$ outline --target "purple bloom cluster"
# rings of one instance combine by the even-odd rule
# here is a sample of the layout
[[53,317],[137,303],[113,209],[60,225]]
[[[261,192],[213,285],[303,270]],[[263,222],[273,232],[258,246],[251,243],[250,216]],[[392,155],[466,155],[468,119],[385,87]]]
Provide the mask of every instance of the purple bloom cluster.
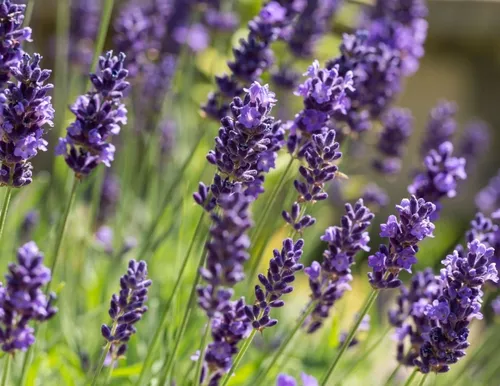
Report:
[[0,0],[0,77],[0,88],[3,88],[11,75],[12,67],[16,67],[24,54],[22,47],[23,41],[31,41],[31,28],[27,27],[22,27],[26,5],[22,4],[15,4],[9,0]]
[[377,0],[374,7],[370,9],[363,25],[369,30],[370,40],[374,42],[384,43],[384,44],[400,53],[402,71],[405,76],[409,76],[415,73],[419,66],[419,62],[424,53],[424,45],[427,35],[428,24],[425,19],[428,13],[428,10],[424,0]]
[[268,1],[261,10],[259,14],[248,23],[249,33],[246,39],[240,39],[240,47],[233,49],[235,60],[227,62],[232,74],[216,77],[218,90],[210,94],[206,103],[202,108],[208,116],[218,120],[227,115],[230,107],[226,100],[242,94],[243,86],[239,83],[243,81],[247,84],[258,81],[263,73],[270,68],[274,61],[273,53],[269,45],[278,38],[283,28],[290,24],[294,17],[301,9],[302,2],[294,0]]
[[391,175],[399,173],[401,169],[401,157],[403,156],[404,148],[413,130],[413,116],[409,110],[400,108],[391,108],[382,118],[383,129],[380,135],[377,147],[384,158],[375,160],[374,167],[382,173]]
[[372,207],[376,208],[385,207],[389,202],[389,196],[384,190],[374,183],[370,183],[365,186],[363,193],[362,198],[368,207]]
[[259,274],[258,278],[261,284],[255,286],[255,295],[256,299],[254,305],[245,307],[245,312],[247,316],[252,323],[252,327],[260,331],[277,324],[278,320],[271,318],[270,313],[272,308],[284,307],[285,302],[281,299],[283,295],[293,292],[293,288],[291,284],[295,279],[295,273],[303,269],[303,265],[299,261],[303,253],[304,240],[300,239],[295,242],[292,239],[288,238],[283,241],[283,245],[281,251],[275,249],[273,252],[273,257],[270,261],[267,275]]
[[474,164],[475,164],[480,157],[488,148],[490,137],[490,127],[484,121],[472,121],[464,127],[464,132],[460,140],[458,147],[459,154],[466,159],[468,169]]
[[213,7],[209,7],[204,13],[203,17],[206,25],[215,30],[225,32],[231,32],[237,29],[239,22],[239,18],[237,14],[233,12],[229,11],[222,11]]
[[[228,116],[221,120],[222,126],[215,140],[215,149],[210,151],[207,156],[207,160],[212,164],[217,166],[218,171],[210,188],[201,183],[198,192],[194,194],[195,201],[206,209],[211,211],[220,195],[237,191],[242,188],[245,194],[255,199],[262,192],[263,174],[269,171],[274,165],[275,154],[284,143],[284,133],[279,122],[274,122],[274,118],[268,115],[276,102],[274,93],[270,91],[267,85],[261,86],[258,82],[254,82],[249,89],[245,89],[247,93],[244,100],[236,96],[231,104],[232,116]],[[213,196],[208,199],[209,189]]]
[[90,79],[95,89],[79,97],[76,102],[70,109],[77,119],[68,127],[66,138],[60,138],[56,151],[56,155],[64,155],[65,161],[78,177],[86,176],[101,163],[109,167],[114,158],[115,147],[109,141],[111,137],[119,133],[122,125],[127,123],[127,110],[121,102],[124,92],[129,88],[129,83],[125,80],[129,72],[124,67],[125,54],[121,53],[114,57],[112,51],[108,51],[105,56],[100,57],[98,66],[99,70],[96,74],[91,74]]
[[475,318],[482,319],[480,311],[483,293],[481,289],[485,282],[489,280],[498,282],[498,273],[494,263],[488,263],[494,252],[493,248],[488,248],[477,240],[475,240],[468,244],[468,251],[463,257],[456,251],[441,262],[445,265],[441,272],[441,295],[430,305],[426,305],[425,314],[433,326],[428,333],[422,335],[425,341],[420,349],[420,358],[414,362],[423,373],[433,372],[440,373],[449,371],[451,365],[455,363],[465,355],[465,350],[469,345],[468,341],[469,327],[471,320]]
[[397,342],[397,357],[398,362],[406,366],[414,366],[414,362],[420,354],[420,349],[425,341],[423,337],[431,331],[431,324],[425,313],[427,306],[432,305],[440,294],[440,281],[438,276],[437,278],[429,267],[424,271],[415,273],[412,278],[409,287],[402,285],[396,301],[397,308],[393,309],[389,311],[389,323],[396,328],[394,337]]
[[457,125],[455,118],[457,111],[457,106],[455,103],[446,101],[441,101],[431,110],[427,124],[426,133],[421,146],[421,155],[423,156],[427,155],[429,151],[438,149],[441,144],[451,141],[452,137],[456,131]]
[[[298,384],[294,377],[284,374],[279,374],[277,379],[276,382],[276,386],[298,386]],[[316,378],[310,375],[303,373],[301,375],[301,385],[304,386],[318,386],[319,384]]]
[[292,53],[299,58],[307,58],[313,55],[316,43],[329,29],[331,21],[335,14],[342,4],[343,0],[310,0],[295,22],[289,29],[291,31],[285,31],[286,39]]
[[110,351],[112,358],[116,359],[124,355],[127,349],[127,343],[136,331],[135,325],[142,317],[147,310],[147,306],[144,305],[147,299],[148,287],[153,283],[147,277],[147,265],[145,261],[138,262],[134,260],[130,260],[128,267],[127,273],[120,278],[120,291],[118,295],[113,294],[110,304],[109,313],[112,320],[112,325],[110,326],[103,324],[101,328],[102,336],[111,344]]
[[353,207],[350,203],[345,205],[346,214],[341,219],[341,226],[334,226],[327,228],[321,240],[328,243],[328,247],[323,254],[324,258],[321,264],[316,261],[304,270],[309,277],[309,284],[312,292],[311,297],[312,301],[316,302],[316,306],[304,326],[308,333],[313,333],[321,327],[324,321],[329,315],[330,310],[339,299],[343,296],[344,292],[351,289],[350,284],[352,277],[350,268],[354,263],[354,256],[362,250],[369,251],[368,243],[370,239],[367,230],[374,216],[367,207],[363,205],[363,200],[359,199]]
[[488,185],[484,188],[476,195],[475,200],[476,205],[483,213],[490,214],[496,211],[500,208],[500,169],[496,176],[490,179]]
[[69,52],[71,63],[84,67],[86,71],[91,64],[94,47],[94,40],[96,39],[100,16],[101,6],[101,1],[97,0],[75,0],[71,2],[70,29],[70,37]]
[[284,218],[285,222],[291,225],[295,231],[301,233],[305,229],[315,224],[316,219],[309,215],[304,214],[303,216],[301,213],[301,208],[299,202],[294,202],[290,212],[282,211],[282,217]]
[[54,110],[51,103],[51,97],[46,94],[54,87],[51,83],[44,84],[51,75],[51,70],[44,70],[40,68],[41,55],[35,53],[32,58],[28,54],[24,54],[21,60],[14,66],[10,68],[10,73],[16,80],[7,82],[7,87],[0,95],[0,160],[2,164],[0,171],[0,184],[21,187],[32,182],[32,167],[29,161],[40,151],[46,151],[47,141],[43,138],[46,125],[53,126]]
[[435,150],[431,150],[425,158],[424,163],[426,170],[416,175],[412,183],[408,188],[409,193],[413,194],[428,201],[432,202],[437,205],[437,210],[434,214],[434,219],[439,215],[440,205],[440,201],[445,197],[455,197],[458,180],[465,180],[467,176],[465,169],[466,160],[463,158],[452,157],[453,145],[449,142],[444,142]]
[[298,85],[300,81],[301,75],[297,72],[288,66],[280,66],[272,72],[271,76],[273,81],[279,88],[288,92],[295,89]]
[[9,272],[6,276],[5,286],[0,285],[0,343],[3,351],[12,354],[17,350],[26,351],[35,341],[34,330],[29,325],[30,321],[42,322],[51,318],[58,310],[52,306],[53,295],[47,297],[41,289],[51,280],[51,271],[43,265],[43,256],[35,243],[31,241],[19,248],[17,252],[17,264],[11,263],[8,268]]
[[410,199],[403,199],[400,205],[396,205],[399,219],[393,215],[389,216],[387,223],[381,225],[380,237],[389,239],[388,245],[381,245],[376,253],[368,257],[368,264],[373,270],[373,272],[368,273],[369,281],[373,288],[377,289],[392,288],[396,288],[401,286],[401,281],[398,277],[401,270],[405,270],[411,273],[411,266],[417,262],[416,255],[418,251],[418,243],[427,237],[433,237],[432,233],[435,227],[430,218],[436,208],[434,204],[412,195]]

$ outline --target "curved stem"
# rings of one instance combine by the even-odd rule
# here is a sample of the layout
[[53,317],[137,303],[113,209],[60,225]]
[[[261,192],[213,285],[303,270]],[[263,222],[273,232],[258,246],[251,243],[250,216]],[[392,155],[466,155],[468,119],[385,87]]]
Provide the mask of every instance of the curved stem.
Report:
[[258,374],[257,379],[253,383],[256,385],[264,384],[264,382],[270,371],[280,358],[297,333],[303,325],[305,321],[314,309],[316,305],[316,302],[311,301],[298,320],[295,326],[282,343],[265,369]]
[[[54,278],[56,266],[59,259],[61,249],[65,231],[67,226],[68,219],[76,196],[77,188],[79,183],[79,179],[73,175],[73,182],[71,191],[69,199],[66,206],[65,211],[63,215],[62,222],[60,225],[55,244],[54,255],[53,260],[51,266],[52,279]],[[46,293],[49,293],[52,281],[51,279],[47,285]]]
[[[140,386],[146,384],[146,377],[150,368],[159,345],[162,333],[168,323],[168,318],[170,307],[177,293],[181,287],[180,283],[183,277],[193,248],[194,248],[195,242],[199,235],[203,223],[203,219],[206,213],[204,210],[200,217],[190,244],[184,258],[173,289],[166,303],[162,314],[161,321],[155,331],[151,342],[139,377],[136,383],[137,386]],[[197,282],[196,278],[195,282]]]
[[106,386],[110,383],[112,375],[114,369],[115,361],[113,360],[110,364],[106,377],[104,385]]
[[425,373],[427,374],[424,374],[418,385],[418,386],[422,386],[424,385],[426,380],[429,373]]
[[385,384],[385,386],[390,386],[394,380],[396,376],[402,365],[400,364],[402,363],[398,363],[398,364],[386,381]]
[[201,269],[203,266],[205,258],[205,248],[202,249],[196,270],[196,276],[194,280],[191,288],[190,295],[188,300],[186,309],[184,313],[180,328],[175,339],[174,347],[168,358],[159,384],[161,385],[165,384],[166,379],[168,378],[172,369],[173,364],[182,339],[186,329],[191,313],[193,309],[193,302],[197,293],[196,290],[201,274],[200,273]]
[[28,0],[28,2],[26,8],[24,22],[23,21],[23,26],[27,26],[30,24],[32,16],[35,3],[35,0]]
[[7,189],[2,208],[2,211],[0,217],[0,240],[2,238],[6,220],[7,215],[9,207],[12,194],[12,189],[14,189],[10,186],[8,186]]
[[11,365],[12,357],[10,354],[8,354],[5,359],[4,367],[3,372],[1,384],[1,386],[6,386],[9,377]]
[[346,339],[342,345],[338,353],[320,383],[321,386],[326,386],[330,377],[341,358],[351,343],[357,331],[360,324],[364,317],[368,312],[375,301],[380,291],[373,289],[372,290],[365,302],[353,326],[352,326]]
[[257,329],[253,329],[251,333],[245,341],[243,345],[237,355],[230,369],[221,385],[222,386],[226,386],[228,383],[232,375],[235,371],[252,342],[258,330]]
[[97,381],[100,374],[104,366],[104,363],[108,352],[111,346],[111,342],[108,342],[104,348],[98,363],[98,365],[94,374],[92,381],[91,386],[93,386],[97,385]]
[[413,381],[418,373],[418,369],[416,367],[414,370],[408,378],[404,385],[405,386],[410,386],[413,382]]
[[211,330],[211,319],[209,319],[207,323],[203,337],[200,345],[199,356],[197,363],[196,361],[195,377],[194,375],[193,385],[197,385],[201,383],[200,381],[203,364],[203,362],[205,354],[206,343]]

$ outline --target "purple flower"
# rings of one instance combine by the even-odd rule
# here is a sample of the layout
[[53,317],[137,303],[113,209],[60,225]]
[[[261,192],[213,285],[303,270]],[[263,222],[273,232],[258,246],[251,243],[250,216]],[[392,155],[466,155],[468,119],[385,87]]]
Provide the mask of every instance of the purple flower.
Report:
[[10,67],[10,73],[16,80],[7,82],[7,87],[0,95],[0,131],[2,139],[0,141],[0,159],[2,163],[2,170],[6,173],[1,177],[2,184],[18,187],[29,184],[31,180],[31,158],[37,155],[39,150],[46,151],[47,142],[43,137],[45,133],[46,125],[53,126],[54,109],[52,108],[51,99],[47,94],[53,87],[51,83],[45,84],[51,74],[51,70],[42,70],[39,65],[42,58],[39,54],[34,54],[32,59],[28,54],[24,54],[22,58],[15,67]]
[[129,83],[124,80],[129,73],[124,67],[125,54],[121,54],[117,57],[112,55],[112,51],[108,51],[105,56],[99,58],[98,74],[89,75],[95,89],[79,97],[76,102],[70,109],[77,119],[68,127],[67,136],[59,139],[59,143],[56,149],[56,155],[63,155],[68,166],[73,169],[78,177],[86,176],[101,163],[109,167],[114,158],[115,147],[108,142],[111,137],[118,134],[122,125],[127,123],[127,109],[120,102],[123,97],[123,92],[128,89]]
[[[294,378],[288,375],[284,374],[279,374],[277,379],[276,382],[276,386],[298,386],[298,384]],[[304,373],[301,373],[301,385],[304,386],[318,386],[319,384],[315,377],[312,376]]]
[[[455,197],[458,180],[465,180],[467,176],[465,170],[465,166],[466,162],[464,158],[460,158],[452,157],[453,145],[449,142],[444,142],[435,150],[431,150],[425,159],[424,164],[427,170],[416,175],[412,184],[408,187],[408,191],[418,197],[438,204],[443,197]],[[439,214],[435,212],[435,217]]]
[[488,185],[484,188],[476,195],[475,200],[476,206],[483,212],[487,214],[491,214],[500,208],[500,169],[496,176],[495,176],[489,181]]
[[487,150],[489,146],[490,136],[490,127],[484,121],[473,121],[468,123],[461,138],[459,145],[458,144],[459,154],[466,159],[469,169],[472,164],[476,164],[478,160]]
[[43,256],[34,242],[30,241],[19,248],[17,252],[17,263],[11,263],[8,267],[9,272],[5,277],[5,287],[0,282],[0,343],[3,351],[12,354],[17,350],[26,351],[35,341],[33,328],[28,324],[32,321],[42,322],[51,318],[58,310],[52,306],[54,295],[46,296],[41,288],[51,280],[51,271],[43,265]]
[[384,190],[374,183],[370,183],[365,186],[362,197],[367,206],[377,208],[385,207],[389,202],[389,198],[388,194]]
[[70,42],[69,47],[70,50],[69,55],[72,63],[83,67],[86,69],[90,66],[94,48],[94,42],[97,36],[97,32],[99,24],[101,6],[101,2],[97,0],[76,0],[71,2]]
[[239,18],[236,13],[227,11],[223,12],[213,8],[208,8],[205,12],[203,16],[206,24],[211,28],[217,30],[225,32],[231,32],[237,29],[239,22]]
[[418,251],[418,243],[426,237],[433,237],[434,224],[431,222],[430,217],[435,210],[435,205],[430,202],[426,202],[424,199],[413,196],[409,199],[403,199],[400,205],[396,206],[399,219],[392,215],[389,218],[387,224],[381,224],[381,231],[380,236],[389,238],[388,244],[380,246],[378,251],[373,255],[369,256],[368,260],[369,266],[373,268],[373,272],[368,274],[370,283],[375,289],[394,288],[401,286],[401,282],[398,277],[401,270],[406,270],[410,272],[413,264],[417,262],[416,255]]
[[350,284],[352,277],[350,268],[354,263],[354,256],[362,250],[368,251],[369,236],[367,230],[375,216],[364,206],[362,200],[358,200],[354,206],[348,204],[344,205],[346,213],[341,219],[341,226],[334,226],[327,228],[321,240],[328,243],[328,247],[323,254],[324,258],[321,264],[315,261],[305,271],[309,278],[309,283],[312,293],[311,297],[316,305],[311,315],[306,321],[304,326],[309,334],[318,330],[329,315],[330,310],[343,295],[345,291],[350,290]]
[[134,326],[142,317],[147,310],[147,306],[143,305],[147,301],[148,287],[153,283],[147,277],[147,264],[143,261],[138,262],[134,260],[129,260],[127,273],[120,278],[120,290],[119,294],[113,294],[110,304],[109,315],[112,320],[112,327],[105,324],[101,325],[101,332],[106,341],[111,343],[110,352],[114,360],[124,355],[127,349],[127,343],[136,330]]
[[421,146],[421,152],[422,156],[426,156],[431,150],[436,150],[445,142],[449,142],[456,130],[457,124],[455,118],[457,111],[457,105],[453,102],[441,101],[432,109],[430,113],[425,136]]
[[185,44],[195,53],[200,52],[204,50],[208,47],[209,43],[209,36],[207,31],[202,24],[195,24],[189,27],[183,26],[177,27],[174,31],[174,38],[178,43]]
[[449,371],[451,365],[459,361],[465,354],[465,350],[469,345],[467,339],[469,332],[469,325],[473,318],[482,319],[480,309],[483,293],[481,289],[485,282],[489,280],[498,282],[498,273],[494,263],[488,263],[494,252],[493,248],[488,248],[477,240],[475,240],[468,244],[468,251],[461,256],[457,250],[442,261],[444,267],[441,271],[440,279],[441,293],[426,310],[426,315],[431,326],[430,332],[421,335],[425,342],[420,348],[420,357],[414,362],[422,373],[434,372],[440,373]]

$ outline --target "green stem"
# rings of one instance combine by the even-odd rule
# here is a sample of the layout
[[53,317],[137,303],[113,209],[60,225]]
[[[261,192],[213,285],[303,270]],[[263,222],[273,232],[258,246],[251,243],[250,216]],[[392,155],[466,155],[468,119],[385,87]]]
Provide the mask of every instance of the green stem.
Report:
[[8,354],[5,359],[3,373],[2,377],[1,386],[6,386],[9,377],[11,365],[12,356],[9,354]]
[[111,342],[108,342],[104,348],[99,360],[98,365],[94,374],[92,381],[91,386],[93,386],[97,385],[97,381],[100,374],[104,366],[104,363],[109,350],[111,346]]
[[201,341],[199,353],[199,357],[196,363],[196,368],[193,383],[194,386],[200,384],[201,372],[202,372],[203,362],[205,354],[206,343],[210,334],[211,328],[211,319],[209,319],[205,328],[205,331]]
[[372,289],[363,306],[363,307],[357,317],[356,321],[350,330],[348,335],[346,339],[342,345],[338,353],[320,383],[321,386],[326,386],[330,377],[341,358],[346,351],[353,339],[356,333],[361,322],[365,316],[368,312],[375,301],[379,293],[378,289]]
[[25,16],[23,24],[23,26],[29,26],[32,16],[35,3],[35,0],[29,0],[26,7]]
[[307,318],[315,308],[316,302],[311,301],[298,320],[293,330],[292,330],[281,344],[271,360],[265,369],[258,374],[256,380],[252,384],[258,385],[263,384],[270,372],[273,367],[284,353],[286,349],[302,326]]
[[386,381],[385,384],[385,386],[390,386],[394,380],[396,376],[402,365],[400,364],[402,363],[398,363],[398,364]]
[[106,379],[104,385],[108,385],[110,383],[112,375],[114,368],[115,362],[114,360],[110,363],[106,377]]
[[410,386],[413,382],[413,381],[418,373],[418,368],[415,368],[411,375],[408,378],[404,385],[405,386]]
[[[114,4],[114,0],[104,0],[104,4],[102,10],[100,24],[96,43],[92,60],[90,70],[94,71],[98,62],[99,57],[102,53],[108,30],[111,18],[113,8]],[[90,78],[87,83],[87,88],[90,88],[91,83]]]
[[10,186],[7,186],[7,190],[5,196],[2,208],[2,212],[0,216],[0,241],[2,237],[4,230],[6,219],[10,203],[12,194],[12,189],[14,189]]
[[[347,377],[359,364],[364,363],[365,359],[367,359],[385,338],[392,328],[392,326],[389,326],[386,330],[380,337],[377,341],[366,350],[364,350],[363,355],[356,359],[355,363],[342,375],[342,379],[347,379]],[[337,383],[340,386],[341,382]]]
[[94,184],[92,190],[91,205],[91,209],[89,221],[89,234],[92,235],[95,227],[97,223],[97,218],[99,213],[101,197],[101,193],[104,182],[105,176],[105,171],[103,167],[99,168],[95,171],[95,175]]
[[418,386],[424,386],[426,380],[429,373],[425,373],[427,374],[424,374],[419,383]]
[[[168,318],[170,307],[177,293],[182,288],[180,284],[187,266],[193,247],[194,249],[195,241],[199,235],[203,222],[204,217],[206,212],[204,211],[201,215],[190,244],[184,258],[173,289],[166,303],[162,314],[161,321],[155,331],[151,342],[148,349],[146,358],[142,367],[140,375],[136,385],[139,386],[146,384],[146,377],[147,377],[149,368],[150,368],[159,345],[163,330],[164,330],[168,323]],[[197,282],[196,278],[195,282]]]
[[203,266],[205,258],[205,248],[202,249],[196,270],[196,276],[191,287],[190,294],[180,327],[177,336],[175,337],[175,341],[173,350],[167,360],[167,362],[159,384],[161,385],[165,384],[166,379],[168,378],[172,369],[173,364],[182,339],[186,329],[191,313],[193,309],[193,303],[196,296],[196,288],[198,284],[200,277],[200,271]]
[[[52,278],[55,276],[55,271],[59,258],[65,231],[67,226],[68,219],[75,199],[78,185],[80,180],[75,176],[73,174],[73,182],[71,191],[69,199],[67,203],[59,229],[55,243],[54,256],[52,261],[51,268]],[[50,292],[52,280],[47,284],[46,294]]]
[[226,386],[242,359],[246,352],[250,346],[258,330],[257,329],[253,329],[251,333],[245,341],[243,345],[237,355],[230,369],[221,385],[222,386]]

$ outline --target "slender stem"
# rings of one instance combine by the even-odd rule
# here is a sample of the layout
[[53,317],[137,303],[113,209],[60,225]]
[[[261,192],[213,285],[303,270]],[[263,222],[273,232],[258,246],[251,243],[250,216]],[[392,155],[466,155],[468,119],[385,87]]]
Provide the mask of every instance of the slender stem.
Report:
[[[73,175],[73,182],[71,191],[69,199],[66,206],[65,211],[63,215],[62,222],[60,225],[55,244],[54,255],[52,262],[51,268],[52,278],[54,277],[57,264],[59,258],[65,231],[67,226],[68,219],[75,199],[78,185],[80,181],[77,177]],[[47,284],[46,292],[49,293],[50,291],[52,280]]]
[[[114,4],[114,0],[104,0],[104,4],[102,10],[100,24],[96,43],[92,60],[90,70],[93,72],[98,62],[99,57],[101,54],[103,49],[109,26],[111,18],[113,8]],[[90,78],[87,83],[87,88],[90,88]]]
[[193,386],[197,385],[201,383],[200,381],[203,364],[203,362],[205,354],[206,343],[210,334],[211,328],[211,319],[209,319],[205,328],[205,331],[201,341],[199,353],[199,357],[196,363],[195,376],[194,375]]
[[401,368],[402,367],[401,363],[398,363],[398,364],[390,375],[387,379],[385,383],[385,386],[390,386],[394,380],[397,374]]
[[28,0],[28,2],[26,8],[24,22],[23,21],[23,26],[27,26],[30,24],[32,16],[35,3],[35,0]]
[[140,386],[146,384],[146,378],[149,369],[153,361],[154,356],[159,346],[162,333],[168,323],[168,318],[170,307],[177,293],[181,287],[180,283],[183,277],[193,248],[194,248],[195,242],[199,235],[203,222],[204,217],[206,212],[204,210],[200,217],[190,244],[183,260],[180,271],[177,276],[177,279],[171,294],[166,303],[162,314],[161,321],[155,331],[147,352],[146,358],[144,361],[139,378],[135,385]]
[[176,337],[173,350],[168,358],[164,371],[161,378],[160,385],[163,385],[165,381],[168,377],[172,369],[173,364],[182,339],[186,329],[191,313],[193,309],[193,302],[197,293],[196,290],[200,277],[200,271],[203,266],[205,258],[205,248],[202,249],[196,270],[196,276],[191,288],[190,294],[180,327]]
[[2,212],[0,216],[0,241],[2,237],[4,230],[6,219],[9,207],[12,194],[12,189],[14,189],[10,186],[9,186],[5,189],[7,189],[4,200],[2,208]]
[[253,384],[258,385],[263,384],[270,372],[270,371],[284,353],[286,349],[302,326],[307,318],[315,308],[316,302],[311,301],[300,317],[292,330],[281,344],[271,360],[265,369],[258,374],[257,378]]
[[418,386],[422,386],[424,385],[426,380],[429,373],[425,373],[427,374],[424,374],[419,383]]
[[326,386],[330,377],[332,374],[336,366],[339,362],[342,356],[345,352],[351,343],[357,331],[360,324],[364,317],[368,312],[375,301],[379,293],[378,289],[373,289],[367,298],[354,324],[350,330],[348,335],[346,339],[342,345],[338,353],[320,383],[321,386]]
[[246,352],[250,346],[258,330],[257,329],[253,329],[251,333],[245,341],[243,345],[237,355],[230,369],[221,385],[222,386],[226,386],[242,359]]
[[[379,345],[386,337],[389,332],[391,331],[392,327],[393,326],[389,326],[386,330],[373,345],[371,345],[368,349],[364,350],[363,355],[356,359],[355,363],[342,375],[342,379],[346,379],[347,377],[359,364],[364,363],[365,359],[367,359]],[[339,385],[342,383],[340,382],[337,384]]]
[[94,374],[92,381],[91,386],[93,386],[97,385],[97,381],[100,374],[104,366],[104,363],[111,346],[111,342],[108,342],[105,347],[104,347],[98,363],[98,365]]
[[113,371],[114,370],[115,360],[112,360],[108,368],[108,373],[107,371],[106,379],[104,385],[108,385],[110,383]]
[[93,231],[96,225],[100,207],[101,195],[102,188],[104,183],[105,175],[105,171],[103,167],[97,168],[93,186],[92,190],[91,205],[91,209],[89,219],[89,234],[93,234]]
[[413,381],[418,373],[418,368],[415,368],[411,375],[408,378],[404,385],[405,386],[410,386],[413,382]]
[[1,386],[6,386],[9,377],[11,365],[12,356],[9,354],[8,354],[5,359],[3,373],[2,377]]

